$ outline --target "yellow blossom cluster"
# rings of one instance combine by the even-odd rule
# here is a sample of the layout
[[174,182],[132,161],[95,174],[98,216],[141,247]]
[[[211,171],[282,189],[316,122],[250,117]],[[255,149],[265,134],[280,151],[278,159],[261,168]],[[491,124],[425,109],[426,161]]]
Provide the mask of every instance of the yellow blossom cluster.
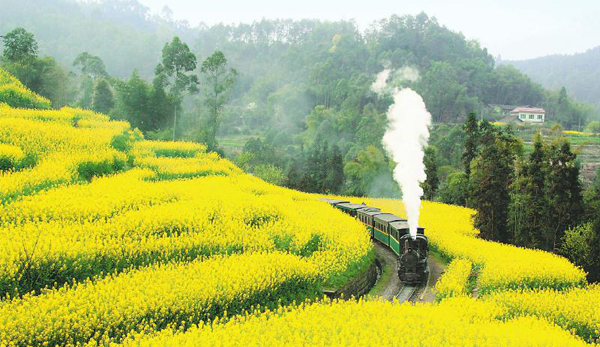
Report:
[[590,342],[600,342],[600,285],[594,285],[587,288],[576,288],[561,292],[553,290],[511,291],[496,293],[484,299],[504,307],[507,311],[506,316],[510,318],[525,315],[531,315],[546,319],[562,327],[566,330],[573,331],[578,335]]
[[440,305],[422,304],[399,304],[381,301],[367,301],[325,302],[310,305],[306,304],[294,309],[281,309],[273,312],[235,317],[228,321],[203,324],[183,332],[168,329],[156,334],[134,334],[120,346],[133,347],[168,346],[184,347],[199,346],[361,346],[422,346],[427,347],[462,346],[466,347],[541,346],[547,347],[588,346],[585,342],[558,327],[533,317],[524,317],[504,322],[495,318],[502,315],[502,309],[493,303],[464,298],[445,299]]
[[571,130],[567,130],[562,132],[565,134],[570,135],[571,135],[587,137],[592,136],[596,136],[600,135],[599,133],[585,132]]
[[472,265],[470,261],[462,258],[455,258],[446,268],[444,273],[435,285],[436,299],[439,300],[450,297],[461,296],[468,295],[468,281],[472,269]]
[[185,142],[183,141],[179,142],[153,141],[147,140],[138,142],[135,144],[134,149],[136,156],[146,156],[153,155],[157,157],[194,157],[199,154],[206,152],[206,146],[202,144],[191,142]]
[[47,99],[31,91],[27,88],[17,79],[4,70],[0,68],[0,104],[5,103],[15,107],[30,108],[40,108],[49,109],[51,106],[51,102]]
[[0,171],[5,171],[12,170],[19,167],[21,163],[25,157],[23,151],[17,146],[0,143]]
[[276,307],[281,304],[291,304],[295,299],[310,298],[317,295],[319,278],[317,269],[307,260],[297,256],[281,253],[258,253],[214,258],[205,261],[199,260],[187,263],[172,263],[144,268],[105,278],[96,282],[88,281],[76,285],[46,292],[38,296],[27,296],[0,305],[0,346],[19,346],[44,345],[48,346],[80,344],[92,340],[118,340],[130,332],[169,326],[184,327],[221,316],[242,313],[258,306]]
[[163,180],[173,180],[216,175],[227,176],[243,172],[232,163],[213,152],[207,154],[205,145],[186,142],[180,142],[140,141],[135,144],[133,151],[135,157],[134,164],[137,167],[151,169],[157,173],[156,179]]
[[[0,144],[9,145],[17,148],[23,153],[18,168],[0,173],[0,201],[6,201],[44,189],[75,181],[81,178],[87,179],[96,175],[107,174],[122,169],[126,163],[126,154],[112,147],[112,139],[130,128],[126,122],[110,122],[107,116],[99,115],[89,111],[67,108],[58,111],[46,110],[29,110],[17,109],[4,105],[0,105]],[[92,122],[81,126],[73,122],[74,117],[82,122]]]

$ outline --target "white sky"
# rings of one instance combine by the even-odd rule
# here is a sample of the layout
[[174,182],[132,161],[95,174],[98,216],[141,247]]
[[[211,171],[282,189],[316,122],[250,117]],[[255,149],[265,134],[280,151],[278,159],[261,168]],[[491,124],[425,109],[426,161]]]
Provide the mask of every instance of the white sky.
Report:
[[261,19],[288,18],[296,19],[307,18],[316,18],[325,20],[354,19],[363,28],[367,27],[372,21],[387,17],[393,14],[416,14],[422,11],[437,18],[440,23],[455,31],[461,31],[468,39],[476,39],[495,56],[501,54],[503,59],[527,59],[550,54],[568,54],[585,51],[590,48],[600,45],[600,0],[419,0],[303,0],[299,1],[273,0],[138,0],[158,13],[167,4],[173,12],[173,18],[188,20],[193,27],[202,22],[208,24],[250,22]]

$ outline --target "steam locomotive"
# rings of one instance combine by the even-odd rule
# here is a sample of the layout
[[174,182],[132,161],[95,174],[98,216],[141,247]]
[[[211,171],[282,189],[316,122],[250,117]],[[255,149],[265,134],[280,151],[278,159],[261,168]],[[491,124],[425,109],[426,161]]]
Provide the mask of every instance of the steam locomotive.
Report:
[[429,274],[427,265],[428,251],[428,240],[424,233],[424,228],[419,227],[415,240],[410,235],[407,220],[392,214],[383,212],[379,208],[370,207],[364,204],[355,204],[344,200],[323,198],[322,200],[350,215],[356,218],[366,226],[371,238],[379,241],[392,250],[399,258],[397,269],[400,280],[407,284],[417,284],[424,283],[427,279]]

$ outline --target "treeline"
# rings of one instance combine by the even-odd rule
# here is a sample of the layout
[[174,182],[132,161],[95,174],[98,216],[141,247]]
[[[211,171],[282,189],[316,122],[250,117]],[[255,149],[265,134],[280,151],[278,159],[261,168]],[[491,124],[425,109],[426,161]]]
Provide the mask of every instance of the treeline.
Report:
[[[158,17],[149,15],[148,9],[133,0],[126,6],[119,2],[105,0],[92,3],[67,3],[61,0],[27,1],[22,7],[5,4],[10,16],[0,12],[0,29],[21,18],[36,19],[24,21],[40,39],[40,46],[51,52],[59,46],[64,50],[55,54],[63,64],[55,64],[63,76],[54,80],[61,83],[60,88],[30,86],[50,98],[55,106],[70,105],[94,108],[119,119],[127,119],[152,139],[182,139],[207,143],[212,150],[219,150],[218,139],[228,143],[258,138],[280,155],[275,159],[268,159],[247,166],[247,171],[276,183],[300,188],[296,181],[298,163],[308,163],[307,152],[318,138],[327,141],[329,147],[337,146],[343,161],[344,180],[335,193],[381,196],[399,196],[391,175],[393,165],[386,156],[381,141],[387,123],[385,114],[392,101],[390,96],[380,98],[369,89],[376,74],[385,67],[394,70],[388,84],[412,88],[422,95],[438,129],[443,124],[461,123],[468,112],[480,112],[486,104],[526,104],[546,107],[548,121],[561,122],[566,128],[584,126],[592,111],[571,99],[566,91],[547,91],[514,68],[507,66],[496,67],[492,55],[478,44],[447,28],[423,13],[416,16],[392,16],[375,23],[364,33],[351,21],[322,22],[317,20],[265,20],[249,24],[192,27],[170,20],[167,12]],[[235,72],[227,68],[213,70],[224,76],[222,87],[210,89],[209,79],[215,77],[197,61],[193,70],[180,70],[167,78],[167,70],[158,71],[157,67],[168,57],[161,48],[175,44],[174,35],[180,37],[179,44],[196,57],[212,57],[218,50],[228,66],[235,66]],[[447,169],[457,164],[440,165],[440,187],[446,195],[459,194],[447,188],[447,174],[455,184],[461,177]],[[102,60],[106,74],[84,71],[81,64],[73,65],[73,61],[89,60],[94,67]],[[233,148],[224,146],[226,155],[238,162],[244,162],[237,145]],[[183,88],[174,76],[198,77]],[[301,189],[332,192],[331,187],[319,184]],[[61,19],[64,24],[54,29],[47,13]],[[407,66],[417,74],[411,83],[405,76]],[[48,91],[64,90],[62,99]],[[118,40],[104,32],[117,33]],[[83,26],[84,18],[94,25]],[[74,47],[86,47],[75,54]],[[6,68],[20,77],[26,75]],[[445,161],[443,148],[437,147]],[[45,74],[32,70],[31,75]],[[440,142],[445,134],[439,130]]]
[[[533,149],[530,154],[525,155],[522,141],[516,137],[510,127],[503,128],[492,126],[488,121],[478,122],[474,114],[469,114],[463,126],[464,142],[461,158],[464,170],[455,172],[458,178],[440,189],[439,200],[475,208],[474,224],[480,231],[481,238],[554,252],[568,257],[587,271],[591,281],[600,281],[600,173],[595,181],[585,192],[580,182],[577,158],[568,140],[559,135],[545,140],[539,133],[534,140]],[[435,186],[438,180],[435,152],[428,151],[426,157],[428,176],[424,186]],[[435,192],[429,198],[437,198]]]
[[195,140],[206,143],[210,150],[218,151],[216,136],[220,122],[223,109],[237,74],[236,70],[228,67],[227,59],[222,52],[216,51],[204,60],[197,70],[197,56],[177,36],[163,47],[161,60],[155,68],[155,75],[151,83],[144,81],[135,69],[130,78],[124,81],[108,75],[103,59],[84,51],[76,57],[72,65],[79,73],[68,73],[50,57],[38,58],[38,44],[33,34],[22,28],[16,28],[3,36],[3,54],[0,61],[1,66],[15,76],[33,91],[49,98],[55,108],[68,105],[81,107],[110,115],[116,119],[124,119],[130,122],[132,126],[139,129],[151,138],[176,140],[180,138],[177,125],[178,115],[182,110],[182,103],[186,94],[195,94],[199,92],[199,86],[203,88],[202,106],[206,111],[202,126],[189,136],[196,136]]

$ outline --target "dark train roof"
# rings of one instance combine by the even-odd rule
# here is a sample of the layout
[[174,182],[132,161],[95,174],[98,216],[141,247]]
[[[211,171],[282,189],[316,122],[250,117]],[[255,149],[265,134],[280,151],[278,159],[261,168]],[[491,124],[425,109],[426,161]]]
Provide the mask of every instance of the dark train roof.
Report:
[[[409,226],[406,220],[401,220],[403,221],[398,221],[389,223],[391,227],[392,227],[397,230],[408,230],[409,228]],[[424,234],[424,228],[420,227],[417,228],[417,233],[420,234]]]
[[353,209],[355,210],[364,208],[369,207],[363,204],[349,203],[340,203],[335,206],[339,207],[343,207],[349,209]]
[[366,206],[365,207],[359,210],[359,211],[368,212],[380,212],[382,211],[378,208]]
[[361,213],[369,216],[373,216],[381,214],[384,214],[379,209],[375,210],[371,210],[370,208],[366,208],[364,209],[358,210],[358,213]]
[[403,220],[399,221],[391,222],[390,225],[391,226],[397,230],[409,229],[409,226],[406,220]]
[[345,200],[335,199],[324,198],[320,198],[319,200],[324,201],[330,204],[334,205],[342,203],[349,203],[349,202]]
[[387,222],[391,222],[395,221],[404,220],[404,219],[398,216],[388,213],[381,213],[383,214],[378,214],[375,218],[382,221]]

